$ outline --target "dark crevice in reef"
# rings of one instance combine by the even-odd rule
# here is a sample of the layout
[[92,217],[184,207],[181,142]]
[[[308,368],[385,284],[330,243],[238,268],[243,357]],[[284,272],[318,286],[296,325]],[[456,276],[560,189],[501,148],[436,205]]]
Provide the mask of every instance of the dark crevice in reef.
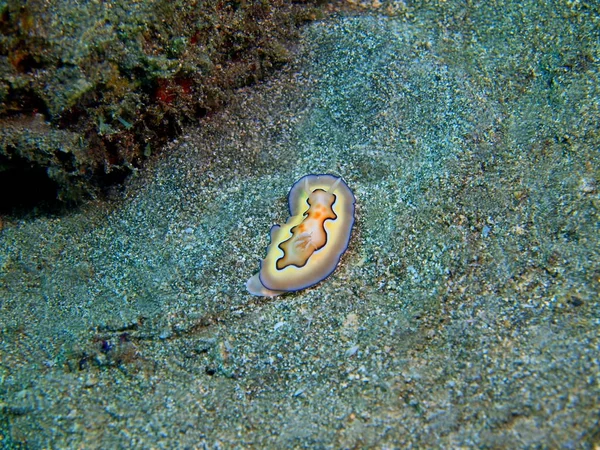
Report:
[[44,213],[56,211],[61,208],[57,198],[58,185],[47,176],[46,169],[32,164],[23,158],[15,157],[9,160],[0,156],[0,200],[0,214],[21,215],[34,213]]

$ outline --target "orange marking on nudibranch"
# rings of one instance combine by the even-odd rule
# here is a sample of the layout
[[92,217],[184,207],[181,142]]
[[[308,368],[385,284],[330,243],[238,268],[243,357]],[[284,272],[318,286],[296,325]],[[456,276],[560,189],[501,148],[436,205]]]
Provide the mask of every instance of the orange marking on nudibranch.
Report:
[[[323,247],[327,241],[327,235],[324,226],[325,219],[335,219],[336,215],[331,208],[335,200],[335,196],[322,190],[315,190],[310,195],[307,201],[309,205],[309,209],[304,214],[305,218],[301,224],[291,229],[292,233],[292,237],[279,245],[283,253],[283,257],[277,260],[277,269],[281,270],[290,265],[294,265],[298,267],[304,266],[313,253]],[[314,210],[327,210],[326,214],[320,214]]]

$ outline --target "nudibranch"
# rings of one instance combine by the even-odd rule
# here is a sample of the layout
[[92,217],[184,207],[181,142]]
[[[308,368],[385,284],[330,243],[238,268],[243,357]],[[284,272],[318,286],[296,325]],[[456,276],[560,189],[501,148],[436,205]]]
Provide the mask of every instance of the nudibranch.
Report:
[[316,284],[329,276],[335,269],[348,246],[354,222],[355,202],[354,195],[342,178],[329,175],[307,175],[298,180],[291,188],[288,197],[290,217],[285,224],[272,226],[266,257],[261,261],[259,272],[250,278],[246,284],[248,291],[253,295],[270,297],[307,288]]

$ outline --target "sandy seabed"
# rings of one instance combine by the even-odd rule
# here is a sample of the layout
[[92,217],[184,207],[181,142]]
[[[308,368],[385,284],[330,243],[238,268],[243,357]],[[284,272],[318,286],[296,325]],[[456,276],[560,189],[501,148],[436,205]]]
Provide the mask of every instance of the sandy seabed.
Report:
[[[242,90],[230,106],[187,130],[128,183],[121,200],[91,202],[67,216],[8,221],[0,234],[0,443],[9,448],[460,448],[593,448],[599,444],[600,346],[599,150],[598,13],[575,3],[545,8],[528,2],[521,5],[464,7],[416,11],[411,17],[341,16],[307,26],[295,62],[267,83]],[[357,220],[350,246],[335,274],[312,289],[271,299],[251,298],[243,287],[265,253],[270,225],[287,220],[286,195],[293,182],[308,173],[330,173],[344,177],[357,198]]]

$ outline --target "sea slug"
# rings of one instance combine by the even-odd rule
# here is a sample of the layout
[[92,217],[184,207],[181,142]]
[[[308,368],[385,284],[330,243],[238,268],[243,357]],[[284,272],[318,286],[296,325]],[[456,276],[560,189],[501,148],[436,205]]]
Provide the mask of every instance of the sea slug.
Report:
[[355,202],[354,195],[342,178],[331,175],[306,175],[297,181],[292,187],[288,196],[290,217],[284,225],[276,225],[271,228],[270,236],[271,241],[267,249],[266,257],[261,261],[259,272],[250,278],[246,284],[248,291],[253,295],[270,297],[307,288],[316,284],[329,276],[335,269],[348,246],[354,222]]

